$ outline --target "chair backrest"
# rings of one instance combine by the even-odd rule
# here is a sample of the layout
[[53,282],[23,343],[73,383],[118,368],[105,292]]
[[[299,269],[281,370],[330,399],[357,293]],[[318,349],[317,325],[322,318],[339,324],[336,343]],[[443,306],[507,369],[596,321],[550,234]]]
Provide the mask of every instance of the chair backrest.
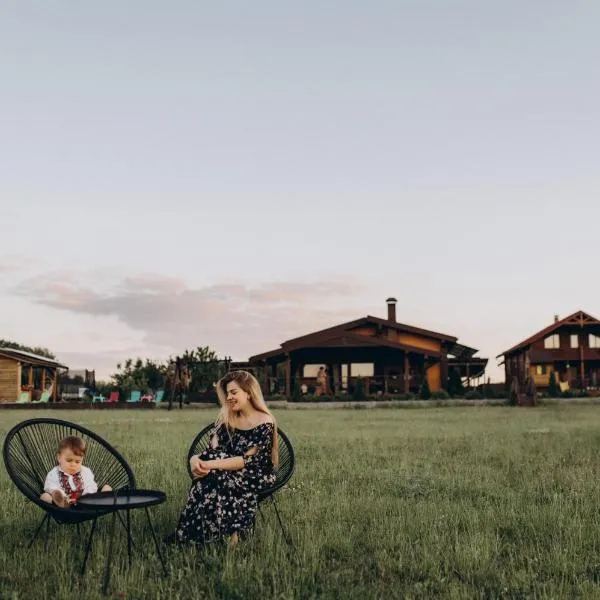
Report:
[[141,391],[137,390],[135,391],[131,391],[129,402],[139,402],[141,398]]
[[49,400],[51,396],[51,391],[49,390],[47,390],[42,393],[38,402],[43,403],[49,402]]
[[56,419],[40,418],[23,421],[11,429],[4,440],[3,456],[6,469],[10,477],[20,491],[28,498],[47,510],[47,503],[40,499],[47,474],[57,463],[56,458],[57,448],[60,440],[67,436],[78,436],[84,439],[87,445],[87,449],[83,464],[92,470],[99,489],[107,483],[113,490],[124,489],[135,489],[136,485],[134,474],[123,456],[101,437],[93,432],[79,425]]
[[[295,456],[293,447],[291,442],[285,433],[279,427],[278,430],[279,463],[276,480],[273,486],[259,494],[262,499],[270,496],[285,485],[292,476],[295,468]],[[190,469],[189,461],[193,455],[201,454],[208,446],[211,432],[215,424],[210,424],[200,431],[193,441],[188,451],[187,462],[188,475],[192,478],[191,467]]]
[[118,402],[119,398],[119,392],[117,391],[111,391],[108,400],[106,401],[110,403],[114,402]]
[[157,405],[158,404],[162,401],[164,394],[164,390],[159,390],[156,394],[154,401]]

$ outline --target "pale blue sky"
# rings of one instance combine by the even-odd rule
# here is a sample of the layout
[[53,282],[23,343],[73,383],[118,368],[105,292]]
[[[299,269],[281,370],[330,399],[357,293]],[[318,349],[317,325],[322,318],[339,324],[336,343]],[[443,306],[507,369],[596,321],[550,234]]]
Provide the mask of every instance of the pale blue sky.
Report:
[[590,1],[411,1],[247,2],[147,1],[84,3],[15,0],[4,4],[0,21],[0,242],[0,336],[51,347],[73,368],[96,368],[102,376],[130,353],[161,357],[190,345],[209,345],[238,359],[275,347],[284,339],[369,313],[384,317],[386,296],[398,297],[398,320],[455,335],[491,359],[490,376],[498,380],[495,355],[562,315],[581,309],[600,315],[600,286],[596,269],[599,250],[600,132],[600,2]]

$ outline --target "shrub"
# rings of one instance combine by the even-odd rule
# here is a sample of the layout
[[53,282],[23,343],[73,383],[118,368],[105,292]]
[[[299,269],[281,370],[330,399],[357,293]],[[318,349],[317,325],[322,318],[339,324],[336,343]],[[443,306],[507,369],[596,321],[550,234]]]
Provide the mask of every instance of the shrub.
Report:
[[454,367],[450,373],[448,385],[448,391],[451,396],[456,397],[461,397],[464,395],[465,391],[459,371]]
[[352,395],[353,400],[360,401],[367,400],[363,378],[359,376],[356,381]]
[[554,371],[551,371],[549,380],[549,384],[548,393],[550,397],[560,397],[561,394],[556,380],[556,376]]
[[469,390],[464,395],[465,399],[470,400],[479,400],[483,399],[481,393],[475,390]]
[[431,392],[428,381],[427,376],[425,376],[422,383],[420,388],[419,395],[420,399],[427,400],[431,399]]
[[442,389],[443,390],[439,390],[432,393],[431,398],[434,399],[441,400],[445,400],[450,399],[450,395],[447,391]]

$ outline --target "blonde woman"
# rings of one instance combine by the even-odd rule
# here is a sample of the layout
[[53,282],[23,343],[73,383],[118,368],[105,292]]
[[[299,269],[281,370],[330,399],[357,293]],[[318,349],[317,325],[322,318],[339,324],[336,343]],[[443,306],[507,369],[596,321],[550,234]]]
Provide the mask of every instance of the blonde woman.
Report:
[[189,461],[195,479],[175,532],[167,537],[165,541],[172,543],[192,542],[198,545],[229,537],[232,545],[253,526],[258,503],[258,493],[274,484],[278,462],[277,428],[275,418],[265,403],[259,384],[253,375],[245,371],[234,371],[229,373],[218,382],[216,387],[221,408],[207,447],[200,455],[193,456]]

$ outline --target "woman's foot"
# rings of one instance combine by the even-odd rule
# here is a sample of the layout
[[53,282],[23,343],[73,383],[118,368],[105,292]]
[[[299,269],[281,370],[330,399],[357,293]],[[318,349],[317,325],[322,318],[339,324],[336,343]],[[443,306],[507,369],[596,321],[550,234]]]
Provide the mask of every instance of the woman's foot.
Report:
[[52,500],[54,504],[62,508],[67,508],[69,505],[69,500],[64,492],[60,490],[54,490],[51,494]]

